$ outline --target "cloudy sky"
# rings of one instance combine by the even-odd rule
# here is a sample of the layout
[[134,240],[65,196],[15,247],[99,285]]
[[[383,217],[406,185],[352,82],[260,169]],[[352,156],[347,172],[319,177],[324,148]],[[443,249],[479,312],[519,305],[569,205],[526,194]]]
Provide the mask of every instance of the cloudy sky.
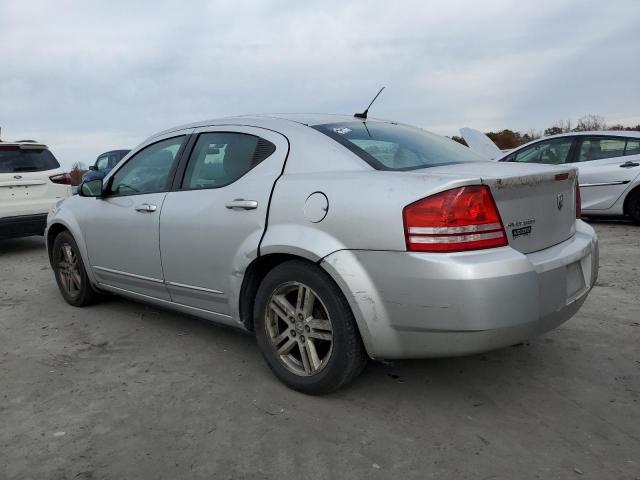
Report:
[[133,147],[152,133],[181,123],[236,114],[272,112],[314,112],[351,113],[362,110],[381,85],[388,86],[370,114],[421,126],[441,134],[454,135],[462,125],[483,129],[542,129],[560,119],[577,118],[588,113],[603,115],[608,123],[640,124],[640,0],[470,1],[341,1],[227,0],[167,2],[159,1],[73,1],[1,0],[0,5],[0,124],[3,140],[33,138],[47,143],[66,167],[79,160],[90,164],[101,151]]

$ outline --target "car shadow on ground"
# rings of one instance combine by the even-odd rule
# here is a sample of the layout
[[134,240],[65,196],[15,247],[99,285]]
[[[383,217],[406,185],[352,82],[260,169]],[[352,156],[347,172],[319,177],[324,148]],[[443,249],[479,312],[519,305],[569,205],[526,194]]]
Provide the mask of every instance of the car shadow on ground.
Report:
[[581,219],[586,222],[590,224],[615,225],[617,224],[626,226],[630,225],[634,225],[633,221],[626,217],[582,217]]
[[44,237],[40,236],[29,237],[10,239],[0,239],[0,256],[11,254],[22,253],[43,249],[45,249],[45,244]]
[[[459,357],[390,361],[370,360],[362,373],[352,384],[328,396],[334,398],[356,398],[369,395],[384,397],[389,389],[410,397],[419,397],[429,392],[445,395],[448,390],[452,388],[458,391],[475,407],[486,401],[478,398],[474,385],[481,379],[485,383],[481,389],[518,381],[524,375],[541,375],[552,365],[558,366],[564,364],[562,341],[553,339],[555,333],[550,333],[546,336],[512,346],[481,354]],[[252,333],[160,308],[114,296],[108,299],[103,308],[112,310],[114,317],[128,316],[136,319],[136,331],[160,333],[179,340],[184,352],[200,357],[209,356],[212,364],[225,360],[240,361],[245,374],[259,382],[268,384],[283,394],[299,395],[281,385],[268,369]],[[220,381],[227,376],[212,371],[211,375]],[[246,384],[248,392],[255,387],[250,384]],[[231,375],[227,380],[235,382]],[[242,383],[234,388],[243,388]],[[139,337],[134,341],[144,341]],[[175,365],[178,370],[184,367]]]

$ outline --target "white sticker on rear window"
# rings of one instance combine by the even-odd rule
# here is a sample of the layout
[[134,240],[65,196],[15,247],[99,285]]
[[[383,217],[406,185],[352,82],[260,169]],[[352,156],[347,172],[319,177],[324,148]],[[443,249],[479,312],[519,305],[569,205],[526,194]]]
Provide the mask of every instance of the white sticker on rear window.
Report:
[[340,128],[333,128],[333,131],[339,134],[343,135],[348,133],[352,131],[351,129],[344,127]]

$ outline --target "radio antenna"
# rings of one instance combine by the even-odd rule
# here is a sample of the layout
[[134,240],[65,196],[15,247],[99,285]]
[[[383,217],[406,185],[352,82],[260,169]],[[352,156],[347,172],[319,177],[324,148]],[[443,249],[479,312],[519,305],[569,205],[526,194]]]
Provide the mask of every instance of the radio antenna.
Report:
[[379,91],[365,110],[361,113],[355,113],[353,117],[363,119],[367,120],[368,111],[369,109],[378,97],[380,94],[385,88],[384,85]]

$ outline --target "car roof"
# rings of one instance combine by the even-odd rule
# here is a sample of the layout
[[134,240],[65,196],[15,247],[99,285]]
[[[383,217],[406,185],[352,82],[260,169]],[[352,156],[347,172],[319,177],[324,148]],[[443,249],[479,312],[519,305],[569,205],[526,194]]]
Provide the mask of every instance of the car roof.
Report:
[[558,138],[570,136],[606,136],[623,137],[627,137],[640,138],[640,131],[631,131],[613,130],[609,131],[605,130],[606,131],[588,131],[570,132],[559,134],[547,136],[534,140],[536,141],[549,139],[554,138]]
[[45,149],[49,150],[47,145],[30,140],[26,141],[8,142],[0,141],[0,146],[15,146],[24,149],[36,149],[40,150]]
[[[224,117],[185,124],[168,129],[157,133],[148,138],[143,144],[157,137],[174,132],[188,129],[219,125],[239,125],[261,127],[275,130],[286,134],[288,130],[295,129],[301,126],[307,126],[312,127],[321,124],[360,121],[364,120],[356,118],[352,115],[338,114],[294,113],[285,113],[283,114],[254,114]],[[375,118],[367,118],[366,122],[398,123],[387,120]]]
[[113,150],[104,152],[98,155],[98,158],[105,155],[117,153],[126,153],[130,152],[130,149],[120,149],[116,150]]

